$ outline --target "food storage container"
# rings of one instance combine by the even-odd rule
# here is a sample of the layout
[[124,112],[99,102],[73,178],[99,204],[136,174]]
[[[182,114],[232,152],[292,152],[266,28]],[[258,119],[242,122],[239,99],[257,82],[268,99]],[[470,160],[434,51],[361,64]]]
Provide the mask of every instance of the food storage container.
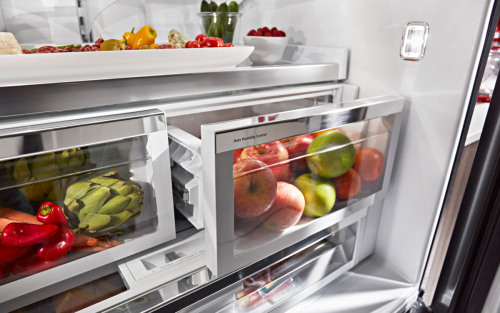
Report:
[[319,231],[336,225],[339,229],[354,221],[364,221],[368,208],[384,198],[391,173],[404,99],[396,96],[384,96],[349,102],[333,104],[326,101],[321,97],[303,98],[288,101],[266,102],[249,106],[242,104],[237,108],[172,117],[167,121],[174,126],[172,140],[184,147],[183,157],[178,164],[185,170],[201,178],[203,193],[202,202],[206,240],[207,265],[216,276],[224,275],[264,258],[276,251],[294,244]]
[[197,14],[200,18],[200,24],[202,33],[210,37],[215,37],[222,38],[225,43],[238,43],[240,39],[239,37],[242,13],[220,12],[202,12]]
[[[17,243],[8,246],[18,252],[15,258],[5,259],[7,241],[2,236],[2,274],[0,280],[0,303],[16,301],[16,298],[50,286],[65,286],[62,282],[96,269],[175,238],[172,198],[162,190],[171,190],[169,159],[165,117],[162,111],[155,109],[130,111],[116,110],[101,110],[97,113],[86,110],[38,114],[27,117],[4,117],[1,122],[0,141],[5,148],[0,153],[1,182],[0,195],[2,221],[19,221],[25,224],[11,223],[2,230],[4,235],[9,231],[8,227],[31,224],[37,230],[28,235],[34,240],[41,231],[41,227],[63,229],[75,234],[74,241],[66,243],[71,249],[60,256],[43,258],[40,253],[41,248],[54,249],[50,245],[55,235],[43,242]],[[47,200],[62,207],[68,220],[57,226],[51,220],[41,223],[34,217],[41,206]],[[10,237],[20,241],[19,233],[13,232]]]
[[244,41],[245,45],[256,47],[252,53],[249,57],[254,65],[273,65],[278,63],[282,58],[289,38],[283,37],[244,36]]

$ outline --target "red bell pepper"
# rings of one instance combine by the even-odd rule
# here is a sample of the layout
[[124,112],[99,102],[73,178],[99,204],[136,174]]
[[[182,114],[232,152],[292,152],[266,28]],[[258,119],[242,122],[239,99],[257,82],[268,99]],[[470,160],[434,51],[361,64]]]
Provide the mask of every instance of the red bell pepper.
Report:
[[43,242],[38,250],[38,255],[41,259],[48,260],[53,260],[58,258],[67,253],[72,247],[75,241],[76,237],[69,227],[61,227],[55,236],[47,241]]
[[6,263],[1,265],[0,266],[0,280],[6,277],[10,274],[10,269],[11,263]]
[[17,248],[13,247],[9,247],[5,246],[0,242],[0,265],[2,265],[19,258],[31,251],[33,247],[31,246]]
[[16,223],[11,223],[6,226],[1,234],[0,238],[3,245],[9,247],[24,247],[37,244],[47,240],[53,237],[57,233],[59,226],[53,224],[39,225]]
[[27,276],[31,275],[53,268],[62,264],[66,261],[66,254],[57,259],[53,260],[45,260],[38,257],[36,250],[26,255],[15,262],[11,268],[12,274],[16,275]]
[[36,217],[38,221],[47,224],[55,224],[61,226],[68,226],[68,219],[64,213],[63,209],[58,205],[54,203],[50,202],[44,202],[40,207],[37,213]]

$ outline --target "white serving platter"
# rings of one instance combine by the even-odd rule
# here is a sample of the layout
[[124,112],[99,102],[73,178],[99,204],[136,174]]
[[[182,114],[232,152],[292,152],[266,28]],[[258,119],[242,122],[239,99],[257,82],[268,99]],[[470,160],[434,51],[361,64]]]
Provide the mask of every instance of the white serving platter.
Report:
[[253,51],[254,47],[248,46],[236,46],[229,48],[170,49],[115,51],[78,52],[17,55],[0,55],[0,87],[84,81],[179,74],[221,70],[235,67],[246,59]]

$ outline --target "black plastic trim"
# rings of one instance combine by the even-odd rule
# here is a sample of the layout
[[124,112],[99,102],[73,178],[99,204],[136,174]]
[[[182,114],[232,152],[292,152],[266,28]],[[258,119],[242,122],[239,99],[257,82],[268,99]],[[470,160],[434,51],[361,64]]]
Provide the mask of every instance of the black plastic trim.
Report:
[[[437,313],[480,312],[485,300],[495,273],[489,273],[489,279],[481,275],[494,264],[490,264],[486,267],[484,262],[495,262],[488,255],[493,251],[489,251],[494,227],[500,212],[500,206],[493,206],[497,201],[497,193],[500,187],[500,111],[500,84],[497,83],[488,112],[460,209],[438,283],[432,304],[432,309]],[[500,14],[499,1],[495,1],[490,20],[486,39],[481,56],[481,61],[475,79],[473,92],[470,101],[453,169],[452,180],[456,174],[460,160],[475,105],[477,100],[479,89]],[[445,299],[451,299],[449,305]]]

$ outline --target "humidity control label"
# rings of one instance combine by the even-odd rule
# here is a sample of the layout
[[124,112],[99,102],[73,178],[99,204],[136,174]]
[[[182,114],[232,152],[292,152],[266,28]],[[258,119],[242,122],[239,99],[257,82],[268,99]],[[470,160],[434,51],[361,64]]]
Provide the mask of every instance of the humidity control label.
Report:
[[254,140],[258,138],[266,137],[267,135],[267,133],[263,133],[265,134],[259,134],[245,137],[241,138],[235,138],[234,140],[235,144],[236,142],[240,142],[250,140]]
[[222,133],[216,135],[216,153],[219,153],[244,148],[290,137],[304,134],[309,132],[307,124],[299,121],[295,121],[291,122],[285,122],[254,127],[230,132]]

